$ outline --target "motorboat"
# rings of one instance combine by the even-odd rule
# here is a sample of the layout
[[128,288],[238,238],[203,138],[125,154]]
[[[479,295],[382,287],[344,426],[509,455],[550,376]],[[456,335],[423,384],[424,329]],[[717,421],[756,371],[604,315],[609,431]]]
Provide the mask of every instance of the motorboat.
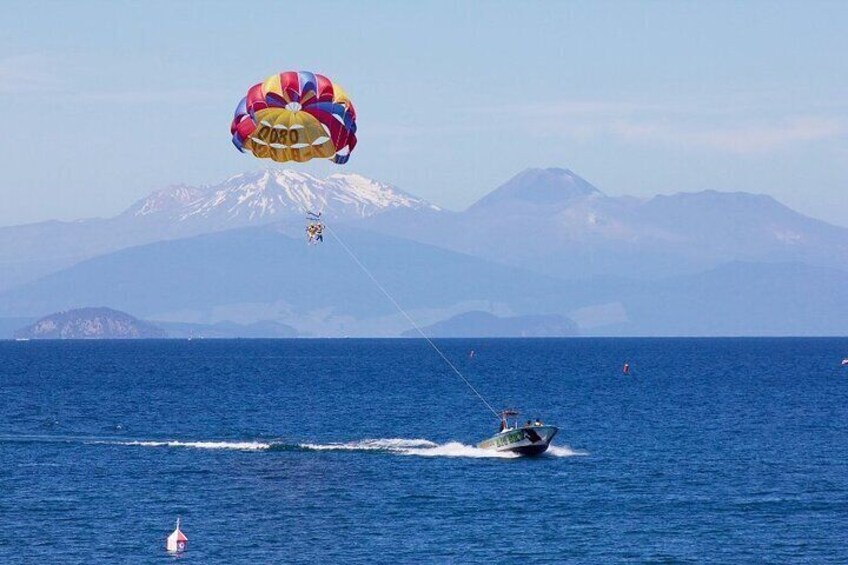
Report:
[[499,413],[501,430],[495,435],[479,443],[477,448],[484,449],[491,449],[501,452],[510,452],[528,456],[540,455],[546,451],[554,437],[560,431],[557,427],[543,424],[540,420],[530,421],[523,425],[519,425],[518,419],[519,413],[514,410],[505,410]]

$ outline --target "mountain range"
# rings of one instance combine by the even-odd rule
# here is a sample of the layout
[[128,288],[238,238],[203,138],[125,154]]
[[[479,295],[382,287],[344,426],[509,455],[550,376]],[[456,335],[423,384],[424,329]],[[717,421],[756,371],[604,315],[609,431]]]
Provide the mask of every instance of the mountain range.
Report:
[[756,262],[796,262],[841,268],[848,266],[848,230],[797,213],[768,196],[739,192],[719,192],[711,190],[642,199],[627,196],[611,198],[568,169],[529,169],[519,174],[463,212],[450,215],[418,215],[415,221],[393,215],[374,216],[363,221],[369,228],[555,276],[571,278],[611,275],[644,279],[700,272],[731,261]]
[[111,218],[98,218],[66,222],[52,221],[0,228],[0,291],[25,283],[92,257],[113,251],[147,243],[279,221],[298,235],[303,229],[303,218],[306,211],[323,211],[328,219],[334,221],[354,221],[401,208],[425,213],[441,211],[437,207],[391,186],[353,174],[336,174],[324,179],[289,170],[264,169],[255,172],[236,175],[217,185],[196,187],[184,185],[174,185],[154,192],[133,204],[121,214]]
[[[254,323],[272,320],[303,336],[400,335],[411,326],[368,277],[375,277],[421,325],[435,324],[463,313],[481,311],[501,317],[556,316],[574,321],[583,335],[790,335],[846,334],[848,304],[848,230],[795,213],[768,196],[710,191],[641,198],[608,196],[567,169],[527,169],[462,212],[449,212],[392,186],[353,174],[336,174],[323,179],[290,170],[267,169],[235,176],[213,187],[171,186],[153,193],[112,218],[0,227],[0,318],[35,318],[55,311],[102,303],[141,317],[176,324]],[[329,231],[322,246],[304,244],[305,211],[322,211]]]
[[422,334],[428,337],[461,338],[546,337],[571,337],[577,334],[577,325],[572,321],[565,317],[557,315],[546,315],[503,317],[496,316],[488,312],[478,311],[469,311],[452,317],[423,328],[409,330],[403,333],[403,337],[418,337]]

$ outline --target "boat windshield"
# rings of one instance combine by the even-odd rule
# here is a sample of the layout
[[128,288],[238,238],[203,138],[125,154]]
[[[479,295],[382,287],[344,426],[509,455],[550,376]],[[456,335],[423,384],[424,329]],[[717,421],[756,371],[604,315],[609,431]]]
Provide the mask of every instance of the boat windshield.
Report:
[[513,430],[519,427],[518,417],[519,415],[518,411],[511,409],[500,411],[500,423],[499,432],[503,432]]

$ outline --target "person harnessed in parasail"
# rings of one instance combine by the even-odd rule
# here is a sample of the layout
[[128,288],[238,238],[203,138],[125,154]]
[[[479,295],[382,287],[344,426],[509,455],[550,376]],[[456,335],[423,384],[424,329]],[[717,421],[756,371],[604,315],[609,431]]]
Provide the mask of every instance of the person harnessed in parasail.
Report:
[[307,237],[307,242],[310,244],[315,244],[323,242],[323,231],[324,227],[320,220],[321,216],[321,213],[308,212],[306,219],[309,222],[306,229]]

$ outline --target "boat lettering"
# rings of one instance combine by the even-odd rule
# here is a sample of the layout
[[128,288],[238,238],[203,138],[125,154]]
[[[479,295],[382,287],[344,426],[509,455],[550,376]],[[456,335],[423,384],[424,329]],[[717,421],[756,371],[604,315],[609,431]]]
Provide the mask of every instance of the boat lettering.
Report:
[[523,439],[523,434],[520,432],[513,432],[509,434],[498,438],[495,442],[495,446],[499,447],[520,441]]

